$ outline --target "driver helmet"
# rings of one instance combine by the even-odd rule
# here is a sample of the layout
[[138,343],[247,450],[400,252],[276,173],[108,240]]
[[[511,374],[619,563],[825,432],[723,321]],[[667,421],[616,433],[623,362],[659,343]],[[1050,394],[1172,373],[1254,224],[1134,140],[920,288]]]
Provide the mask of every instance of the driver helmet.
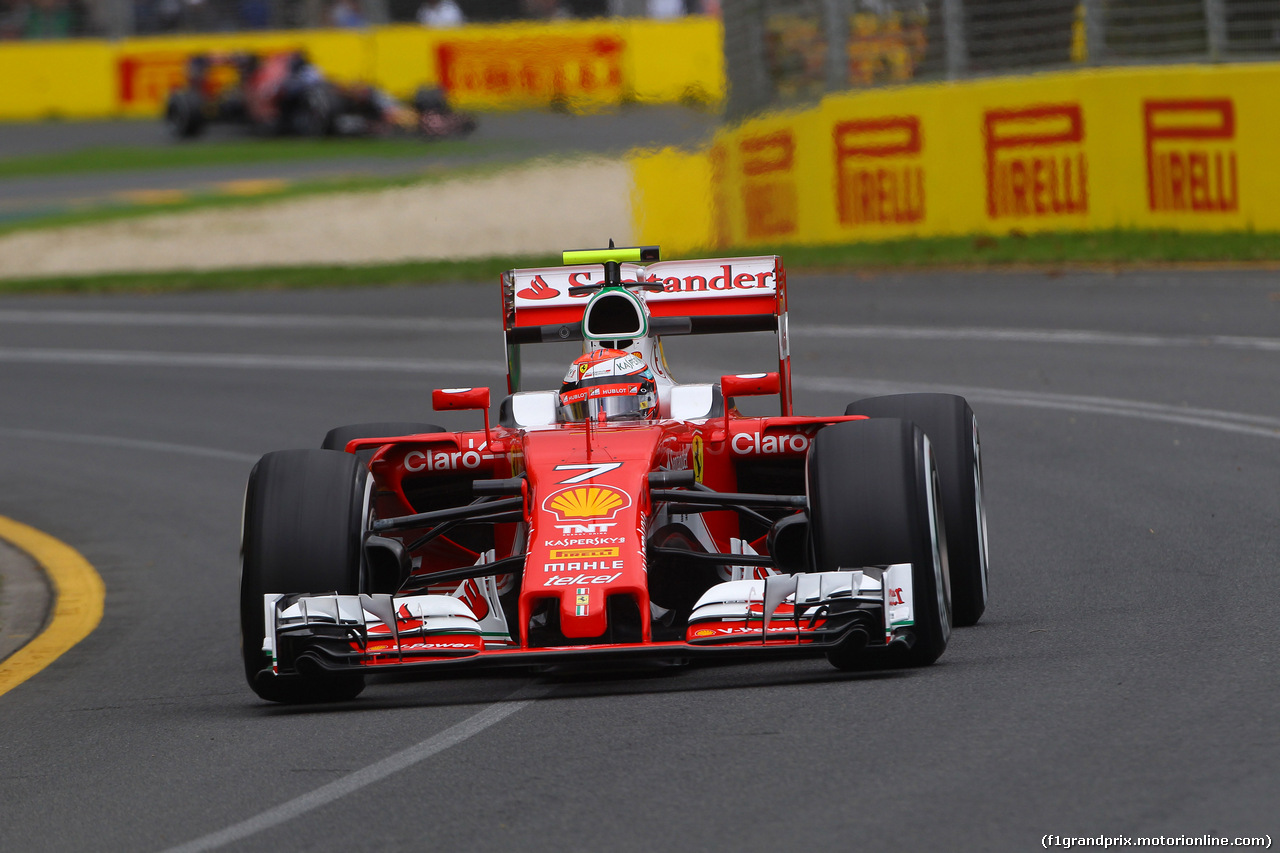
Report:
[[603,348],[587,353],[574,361],[565,377],[559,396],[559,417],[562,422],[581,422],[588,419],[609,421],[650,420],[657,417],[658,409],[657,389],[653,373],[637,355],[614,349]]

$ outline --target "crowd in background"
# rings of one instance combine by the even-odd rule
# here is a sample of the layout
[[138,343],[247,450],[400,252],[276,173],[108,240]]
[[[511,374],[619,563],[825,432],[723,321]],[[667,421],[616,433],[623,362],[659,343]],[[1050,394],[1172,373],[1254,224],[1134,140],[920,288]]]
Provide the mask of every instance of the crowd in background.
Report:
[[451,27],[463,24],[515,20],[548,20],[618,16],[673,18],[694,14],[719,15],[721,0],[0,0],[0,39],[52,39],[117,35],[334,27],[358,27],[388,23],[416,23],[430,27]]

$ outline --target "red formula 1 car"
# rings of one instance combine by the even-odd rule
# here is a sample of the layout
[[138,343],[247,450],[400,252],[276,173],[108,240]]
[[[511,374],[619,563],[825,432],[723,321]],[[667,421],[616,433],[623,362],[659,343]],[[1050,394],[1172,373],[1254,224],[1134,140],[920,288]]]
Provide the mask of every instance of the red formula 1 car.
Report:
[[[837,416],[796,416],[792,410],[785,273],[779,256],[661,262],[656,247],[566,252],[565,267],[511,270],[501,280],[509,395],[501,402],[498,424],[490,424],[488,388],[435,390],[435,409],[478,409],[476,429],[453,433],[428,424],[362,424],[331,430],[321,449],[270,452],[252,469],[245,502],[241,594],[244,663],[249,684],[263,699],[286,702],[348,699],[359,693],[368,673],[493,666],[668,664],[725,654],[824,655],[838,668],[926,665],[944,653],[953,625],[974,624],[984,612],[988,567],[977,420],[963,398],[942,394],[910,394],[864,399]],[[661,343],[663,336],[751,331],[775,333],[778,371],[725,377],[715,384],[679,384],[672,378]],[[582,349],[558,390],[522,391],[521,350],[531,344],[581,340]],[[777,396],[779,416],[743,416],[734,402],[750,396]]]
[[187,61],[187,84],[168,93],[163,120],[174,139],[196,138],[211,123],[241,124],[262,132],[279,135],[321,136],[416,135],[430,139],[466,136],[477,127],[474,117],[452,111],[440,90],[422,86],[409,104],[402,103],[380,90],[365,84],[342,84],[329,80],[301,51],[285,51],[261,55],[252,53],[196,54]]

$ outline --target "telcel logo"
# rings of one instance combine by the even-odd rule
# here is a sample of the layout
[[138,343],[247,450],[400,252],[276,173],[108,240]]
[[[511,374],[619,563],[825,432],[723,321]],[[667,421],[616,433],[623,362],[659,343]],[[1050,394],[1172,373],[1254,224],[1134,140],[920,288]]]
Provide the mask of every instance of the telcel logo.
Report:
[[758,433],[739,433],[732,438],[731,445],[733,452],[743,455],[754,455],[801,454],[807,450],[811,442],[810,438],[804,434],[762,435]]

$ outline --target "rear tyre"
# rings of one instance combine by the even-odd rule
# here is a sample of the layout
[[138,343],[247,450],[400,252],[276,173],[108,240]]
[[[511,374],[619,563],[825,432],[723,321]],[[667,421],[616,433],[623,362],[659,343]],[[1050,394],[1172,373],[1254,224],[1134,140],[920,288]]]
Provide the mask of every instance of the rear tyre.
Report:
[[204,127],[203,105],[198,94],[188,89],[180,89],[170,93],[167,100],[164,119],[167,130],[174,139],[189,139],[199,135]]
[[941,503],[945,522],[954,622],[958,627],[975,625],[984,613],[988,594],[988,555],[981,452],[976,417],[965,399],[957,395],[923,393],[885,396],[866,399],[850,404],[845,415],[863,415],[874,418],[897,418],[915,422],[931,440],[941,479]]
[[368,509],[368,471],[354,455],[323,450],[292,450],[267,453],[251,471],[246,492],[241,552],[242,568],[240,597],[243,659],[248,684],[264,700],[286,703],[342,701],[355,698],[364,688],[364,675],[318,676],[303,675],[275,676],[270,673],[270,660],[262,651],[265,626],[263,595],[270,593],[325,593],[356,594],[362,591],[361,549]]
[[938,473],[929,441],[919,427],[908,421],[887,418],[839,423],[824,428],[817,434],[809,451],[806,468],[807,491],[816,571],[822,572],[910,562],[912,566],[913,642],[910,648],[893,647],[887,656],[864,655],[857,646],[835,649],[827,655],[832,664],[843,669],[857,669],[876,664],[921,666],[933,663],[946,649],[952,622],[945,539],[938,499]]

